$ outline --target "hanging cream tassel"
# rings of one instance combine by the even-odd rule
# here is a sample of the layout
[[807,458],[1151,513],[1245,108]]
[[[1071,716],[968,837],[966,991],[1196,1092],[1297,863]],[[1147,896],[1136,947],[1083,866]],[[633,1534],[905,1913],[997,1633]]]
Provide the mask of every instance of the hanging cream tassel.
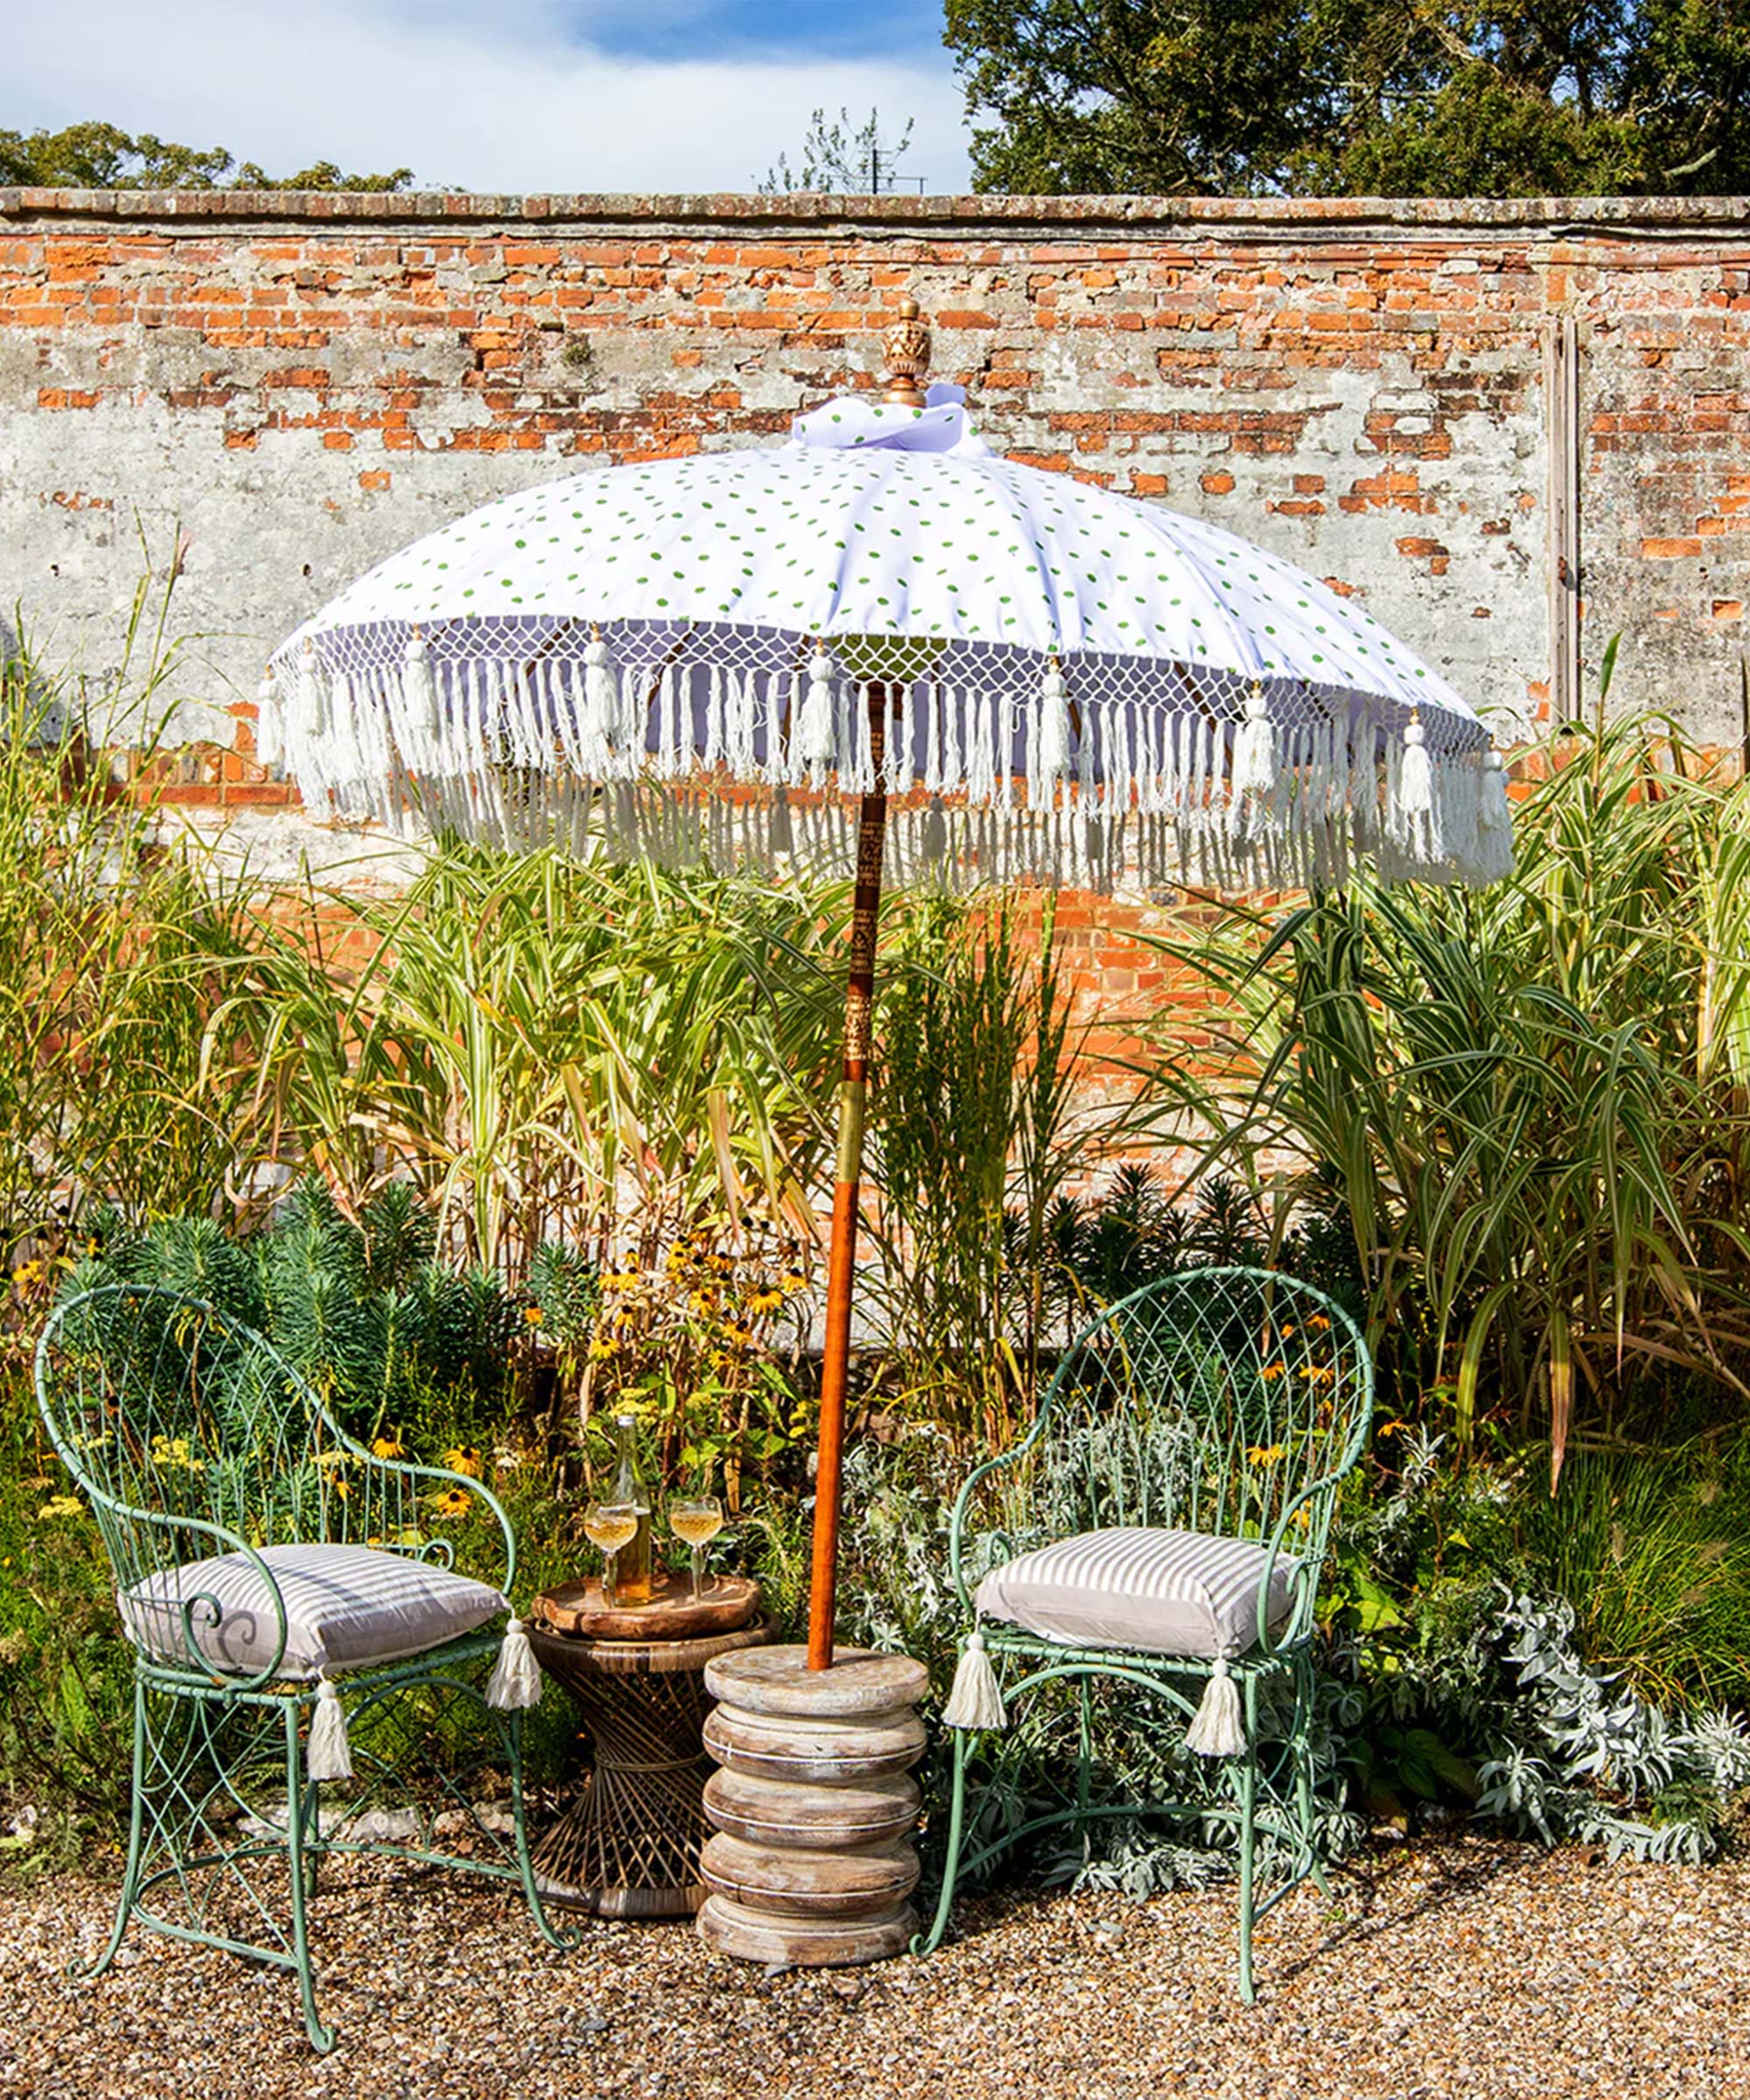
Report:
[[987,1653],[981,1631],[975,1629],[962,1650],[950,1694],[942,1712],[942,1723],[949,1728],[970,1731],[1000,1730],[1007,1726],[1007,1717],[1000,1686]]
[[307,740],[322,737],[328,729],[327,683],[311,638],[305,637],[294,679],[295,722],[301,737]]
[[256,759],[270,774],[282,765],[284,755],[284,724],[272,665],[267,667],[256,691],[257,711],[255,735]]
[[581,743],[596,765],[604,771],[619,747],[620,731],[619,718],[620,696],[608,648],[598,627],[594,629],[584,652],[584,692]]
[[1201,1757],[1223,1757],[1241,1754],[1247,1748],[1238,1689],[1232,1677],[1227,1656],[1217,1656],[1201,1704],[1185,1735],[1186,1746]]
[[1035,734],[1038,789],[1048,802],[1054,786],[1070,771],[1071,722],[1065,681],[1057,658],[1053,657],[1042,681],[1039,715]]
[[1425,731],[1414,711],[1404,734],[1404,747],[1399,771],[1397,802],[1398,814],[1406,832],[1410,825],[1418,819],[1432,819],[1434,808],[1432,765],[1425,746]]
[[1255,825],[1261,820],[1267,823],[1277,777],[1277,738],[1262,685],[1254,682],[1248,695],[1244,720],[1235,735],[1232,755],[1228,812],[1230,827],[1236,829],[1249,821]]
[[349,1780],[354,1774],[344,1710],[332,1684],[325,1676],[318,1680],[316,1703],[306,1747],[306,1774],[312,1781]]
[[408,755],[416,768],[429,766],[438,753],[441,730],[436,686],[425,644],[419,626],[414,624],[405,648],[401,693],[404,722],[414,746]]
[[1484,756],[1476,818],[1476,865],[1473,879],[1485,886],[1509,873],[1513,866],[1512,825],[1505,760],[1493,748]]
[[542,1676],[523,1620],[514,1616],[509,1619],[486,1691],[486,1704],[497,1711],[526,1709],[539,1705],[542,1691]]
[[816,648],[809,662],[807,689],[798,733],[798,745],[802,762],[808,767],[812,785],[819,786],[836,763],[837,748],[833,660],[823,648]]

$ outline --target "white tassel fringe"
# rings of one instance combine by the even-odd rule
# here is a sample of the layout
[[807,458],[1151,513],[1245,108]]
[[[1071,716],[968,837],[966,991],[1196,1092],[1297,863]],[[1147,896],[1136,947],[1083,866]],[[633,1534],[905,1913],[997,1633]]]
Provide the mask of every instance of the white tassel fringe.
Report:
[[1228,1660],[1224,1655],[1217,1656],[1201,1702],[1185,1736],[1186,1746],[1200,1756],[1228,1757],[1242,1754],[1247,1747],[1238,1690],[1231,1676]]
[[953,1729],[970,1731],[999,1730],[1006,1726],[1007,1718],[1000,1686],[984,1646],[982,1632],[975,1629],[962,1650],[951,1690],[942,1716],[944,1726]]
[[540,1703],[544,1681],[523,1620],[514,1616],[509,1619],[486,1691],[486,1704],[497,1711],[507,1711],[532,1708]]
[[325,1676],[318,1680],[316,1704],[306,1746],[306,1774],[312,1781],[345,1780],[354,1776],[344,1708],[332,1684]]

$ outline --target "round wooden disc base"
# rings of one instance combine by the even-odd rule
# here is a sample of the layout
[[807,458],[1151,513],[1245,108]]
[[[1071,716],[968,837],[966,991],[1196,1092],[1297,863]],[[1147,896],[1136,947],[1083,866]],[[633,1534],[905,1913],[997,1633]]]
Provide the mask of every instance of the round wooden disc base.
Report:
[[920,1928],[916,1911],[909,1905],[867,1918],[806,1919],[769,1914],[712,1894],[698,1913],[698,1932],[716,1950],[746,1961],[799,1966],[852,1966],[887,1958],[904,1951]]
[[706,1846],[702,1874],[712,1893],[697,1914],[700,1935],[717,1950],[740,1959],[803,1966],[853,1966],[904,1951],[917,1928],[915,1913],[905,1899],[917,1880],[918,1863],[909,1838],[916,1825],[919,1790],[905,1772],[921,1753],[925,1734],[914,1708],[928,1683],[922,1667],[905,1657],[840,1649],[830,1670],[809,1673],[801,1646],[718,1656],[707,1666],[706,1685],[719,1702],[704,1740],[720,1768],[704,1789],[704,1815],[717,1833]]

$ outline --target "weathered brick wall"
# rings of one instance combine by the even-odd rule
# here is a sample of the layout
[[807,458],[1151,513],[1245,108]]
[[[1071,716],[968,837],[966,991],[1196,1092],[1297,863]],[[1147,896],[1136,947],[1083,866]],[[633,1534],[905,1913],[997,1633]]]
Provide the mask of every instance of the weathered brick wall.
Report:
[[[1577,483],[1587,659],[1622,630],[1621,695],[1671,707],[1704,739],[1737,743],[1750,495],[1750,206],[1740,200],[1499,204],[1018,200],[322,197],[0,192],[0,606],[18,605],[41,653],[106,675],[147,544],[160,564],[185,536],[176,619],[200,640],[184,690],[244,711],[266,647],[365,565],[475,503],[536,479],[618,460],[767,439],[825,393],[864,383],[891,304],[910,290],[934,318],[937,374],[965,382],[984,432],[1014,454],[1216,519],[1357,592],[1477,701],[1522,723],[1546,709],[1551,664],[1549,338],[1572,321],[1580,374]],[[245,752],[191,751],[178,793],[190,802],[264,803],[278,793],[249,766]]]

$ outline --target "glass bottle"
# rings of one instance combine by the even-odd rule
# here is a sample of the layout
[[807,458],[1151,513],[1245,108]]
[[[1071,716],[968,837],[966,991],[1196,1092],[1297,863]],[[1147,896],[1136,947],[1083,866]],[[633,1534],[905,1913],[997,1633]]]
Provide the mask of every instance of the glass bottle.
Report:
[[635,1421],[631,1416],[616,1417],[619,1456],[612,1502],[636,1508],[637,1528],[634,1537],[619,1550],[615,1572],[616,1598],[620,1605],[640,1605],[650,1602],[652,1595],[652,1500],[642,1480],[638,1465]]

